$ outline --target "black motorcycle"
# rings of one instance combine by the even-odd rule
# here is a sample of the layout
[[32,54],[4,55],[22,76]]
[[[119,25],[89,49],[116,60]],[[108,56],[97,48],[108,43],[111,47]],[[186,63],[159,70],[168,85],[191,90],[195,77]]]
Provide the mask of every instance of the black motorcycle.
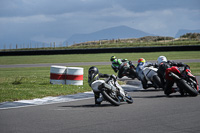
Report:
[[128,76],[126,77],[134,79],[138,76],[136,76],[137,74],[136,75],[136,70],[135,66],[131,63],[128,62],[124,62],[119,66],[118,77],[121,78],[124,76]]

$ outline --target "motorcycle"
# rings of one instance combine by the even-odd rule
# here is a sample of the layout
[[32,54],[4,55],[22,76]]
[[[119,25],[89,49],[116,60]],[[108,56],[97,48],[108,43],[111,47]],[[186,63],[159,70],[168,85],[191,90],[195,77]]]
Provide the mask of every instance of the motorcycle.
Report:
[[117,81],[117,77],[115,75],[111,75],[110,77],[105,80],[97,80],[92,83],[91,86],[93,90],[93,91],[98,92],[100,92],[105,100],[109,102],[113,105],[115,106],[119,106],[121,103],[122,102],[126,102],[130,104],[133,103],[133,100],[131,96],[119,85]]
[[126,76],[130,78],[135,79],[136,77],[136,72],[135,67],[131,62],[131,66],[128,62],[123,62],[119,67],[118,77],[120,78],[124,76]]
[[157,88],[162,88],[161,80],[160,79],[158,75],[157,76],[157,71],[158,69],[153,66],[148,66],[143,68],[143,73],[146,80],[146,81],[150,81],[152,83],[152,87]]
[[[152,63],[148,62],[146,63],[140,62],[137,66],[136,70],[138,79],[142,82],[142,85],[144,89],[146,89],[150,87],[153,87],[157,89],[158,88],[162,88],[162,84],[160,79],[158,75],[157,76],[157,71],[158,69],[156,67],[156,63],[154,66]],[[147,83],[150,82],[151,82],[151,84]]]
[[166,69],[166,79],[173,81],[177,84],[178,88],[178,90],[183,97],[185,95],[188,94],[191,96],[197,96],[199,92],[197,91],[199,91],[198,82],[196,78],[191,72],[189,68],[190,67],[179,67],[173,66],[173,67]]

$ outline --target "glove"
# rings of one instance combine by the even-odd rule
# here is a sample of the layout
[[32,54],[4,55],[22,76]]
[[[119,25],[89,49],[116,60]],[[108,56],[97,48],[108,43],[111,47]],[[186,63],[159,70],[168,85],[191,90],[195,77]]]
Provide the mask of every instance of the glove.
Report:
[[159,65],[156,63],[154,65],[155,68],[158,68]]
[[112,80],[113,78],[116,83],[117,78],[113,73],[110,77]]

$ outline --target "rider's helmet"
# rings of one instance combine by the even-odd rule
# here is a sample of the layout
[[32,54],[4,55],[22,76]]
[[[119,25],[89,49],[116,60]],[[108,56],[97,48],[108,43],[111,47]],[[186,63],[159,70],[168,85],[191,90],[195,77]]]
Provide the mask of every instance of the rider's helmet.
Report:
[[158,65],[162,62],[167,62],[167,58],[164,56],[159,56],[157,60],[158,64]]
[[146,62],[144,58],[140,58],[139,60],[138,58],[138,64],[141,63],[145,63]]
[[112,61],[116,59],[116,56],[111,56],[110,61]]
[[99,79],[99,71],[97,67],[93,66],[89,68],[88,73],[88,82],[90,86],[93,81],[94,83],[94,81]]

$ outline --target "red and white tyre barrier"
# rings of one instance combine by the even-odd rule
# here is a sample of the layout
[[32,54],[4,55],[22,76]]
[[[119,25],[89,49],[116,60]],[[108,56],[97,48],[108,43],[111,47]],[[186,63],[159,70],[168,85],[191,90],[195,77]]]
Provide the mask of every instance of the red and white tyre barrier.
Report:
[[73,85],[83,85],[83,68],[77,67],[67,67],[66,72],[66,84]]
[[50,83],[55,84],[60,84],[77,85],[83,85],[83,68],[77,67],[72,67],[58,66],[52,65],[50,71]]
[[66,84],[66,71],[67,67],[63,66],[58,66],[52,65],[50,71],[50,83],[55,84]]

